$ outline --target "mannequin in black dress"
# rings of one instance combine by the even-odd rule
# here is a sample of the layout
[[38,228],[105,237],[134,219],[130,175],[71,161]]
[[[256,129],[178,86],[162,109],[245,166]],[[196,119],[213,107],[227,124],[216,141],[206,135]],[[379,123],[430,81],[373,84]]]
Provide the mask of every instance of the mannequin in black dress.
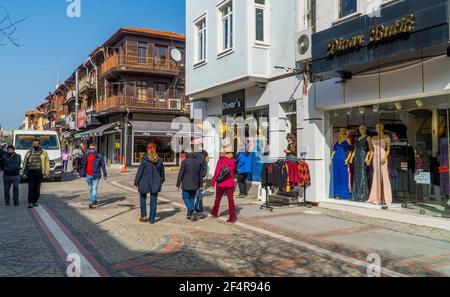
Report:
[[360,136],[355,140],[354,149],[350,161],[350,163],[354,165],[353,188],[352,195],[352,200],[359,202],[366,202],[368,199],[370,194],[368,174],[366,169],[370,166],[371,160],[371,152],[369,144],[371,139],[367,134],[367,126],[362,124],[359,128]]

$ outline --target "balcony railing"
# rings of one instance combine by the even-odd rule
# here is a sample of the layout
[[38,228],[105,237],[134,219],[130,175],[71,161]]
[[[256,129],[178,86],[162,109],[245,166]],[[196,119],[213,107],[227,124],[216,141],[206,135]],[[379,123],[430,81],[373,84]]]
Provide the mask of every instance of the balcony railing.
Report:
[[183,111],[187,113],[190,112],[189,105],[189,101],[185,100],[184,97],[181,99],[172,99],[160,97],[156,99],[154,98],[140,98],[133,96],[112,96],[98,102],[95,109],[97,113],[103,112],[111,109],[124,107],[128,108],[146,110],[154,110],[177,111]]
[[141,56],[122,54],[114,54],[105,61],[100,67],[100,75],[105,75],[110,71],[114,69],[121,69],[125,66],[128,70],[133,69],[143,71],[168,72],[176,74],[178,72],[179,66],[175,62],[168,59],[162,59],[157,57]]

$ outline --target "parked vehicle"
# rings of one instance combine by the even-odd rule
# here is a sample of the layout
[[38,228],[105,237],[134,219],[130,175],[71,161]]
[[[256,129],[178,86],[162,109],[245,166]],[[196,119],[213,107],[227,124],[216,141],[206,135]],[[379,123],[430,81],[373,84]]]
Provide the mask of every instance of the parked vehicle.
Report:
[[[16,149],[16,153],[21,155],[23,161],[27,152],[32,149],[32,143],[34,139],[39,138],[41,141],[41,148],[48,152],[50,163],[50,174],[49,178],[59,182],[62,180],[63,172],[63,166],[61,152],[61,148],[59,138],[57,132],[51,131],[32,131],[18,130],[14,131],[13,140],[13,144]],[[21,175],[23,178],[23,168],[21,168]]]

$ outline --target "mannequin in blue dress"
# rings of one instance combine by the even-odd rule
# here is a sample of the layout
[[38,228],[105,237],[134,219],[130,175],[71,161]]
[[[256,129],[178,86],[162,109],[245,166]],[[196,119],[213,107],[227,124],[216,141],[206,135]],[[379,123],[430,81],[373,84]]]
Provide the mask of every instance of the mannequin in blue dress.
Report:
[[333,197],[337,199],[349,200],[351,197],[350,189],[349,170],[349,165],[352,154],[352,144],[350,140],[347,135],[347,132],[345,128],[340,128],[338,134],[338,140],[333,149],[332,159],[333,177]]

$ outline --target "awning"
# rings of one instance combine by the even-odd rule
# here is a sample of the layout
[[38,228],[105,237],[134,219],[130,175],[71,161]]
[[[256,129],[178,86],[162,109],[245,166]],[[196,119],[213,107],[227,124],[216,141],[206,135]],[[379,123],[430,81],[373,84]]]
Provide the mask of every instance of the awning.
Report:
[[119,126],[119,123],[117,122],[113,122],[115,123],[110,123],[99,127],[95,129],[86,131],[84,132],[78,133],[75,135],[75,139],[79,139],[93,137],[103,136],[104,133],[107,132],[107,131]]
[[132,127],[135,134],[140,134],[143,136],[157,136],[162,137],[166,136],[171,137],[177,134],[189,134],[194,135],[194,126],[190,123],[174,124],[170,122],[158,122],[136,121],[130,121]]

